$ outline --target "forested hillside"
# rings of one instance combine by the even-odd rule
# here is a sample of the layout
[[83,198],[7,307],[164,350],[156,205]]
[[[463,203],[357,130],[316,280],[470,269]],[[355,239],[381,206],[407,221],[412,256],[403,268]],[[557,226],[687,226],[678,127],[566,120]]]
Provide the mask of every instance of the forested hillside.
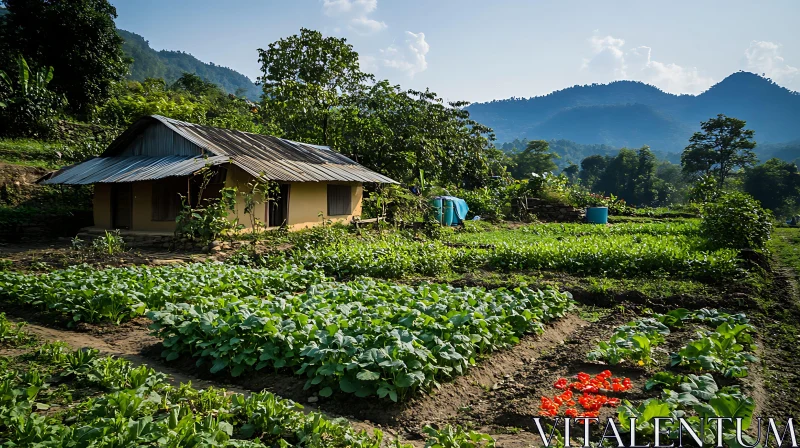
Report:
[[123,50],[125,54],[133,59],[130,69],[129,79],[141,81],[147,78],[162,78],[169,83],[173,82],[186,72],[198,75],[202,79],[217,85],[229,93],[241,92],[248,98],[255,101],[259,99],[262,90],[243,74],[229,68],[203,62],[188,53],[164,50],[157,51],[149,47],[149,43],[140,35],[124,30],[118,30],[119,35],[124,39]]
[[738,71],[699,95],[673,95],[641,82],[627,81],[572,87],[539,97],[529,98],[513,98],[469,105],[468,109],[474,119],[494,129],[500,142],[506,142],[518,138],[541,139],[564,139],[586,144],[605,144],[616,147],[635,147],[647,144],[657,151],[673,152],[682,150],[691,134],[698,129],[700,121],[720,113],[746,120],[749,128],[754,129],[759,143],[782,143],[800,139],[800,130],[795,121],[800,111],[800,95],[756,74]]

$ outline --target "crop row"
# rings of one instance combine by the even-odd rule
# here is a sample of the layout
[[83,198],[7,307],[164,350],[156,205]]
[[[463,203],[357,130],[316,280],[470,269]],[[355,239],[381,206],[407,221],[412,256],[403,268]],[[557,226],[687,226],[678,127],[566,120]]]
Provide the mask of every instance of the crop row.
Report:
[[363,275],[382,278],[397,278],[409,275],[437,276],[455,272],[469,272],[479,267],[502,272],[514,272],[530,270],[550,270],[582,275],[600,275],[617,277],[665,275],[707,281],[718,281],[735,277],[740,273],[735,250],[702,251],[702,240],[698,237],[676,234],[659,235],[639,234],[593,234],[558,237],[550,236],[530,238],[516,231],[506,231],[509,237],[497,240],[493,247],[451,247],[441,242],[421,241],[395,236],[336,242],[309,250],[296,250],[291,259],[309,269],[323,269],[328,275],[347,276]]
[[[134,367],[128,360],[99,356],[96,350],[71,351],[62,343],[47,343],[28,356],[36,363],[25,366],[8,365],[8,358],[1,359],[5,367],[0,374],[0,446],[73,447],[184,446],[207,447],[247,447],[282,446],[379,448],[383,436],[379,430],[372,436],[363,431],[355,431],[346,422],[330,420],[317,413],[305,414],[300,405],[265,392],[248,395],[228,394],[222,389],[197,390],[188,385],[170,386],[165,375],[145,366]],[[87,400],[72,403],[70,390],[92,391]],[[48,412],[51,407],[62,412]]]
[[104,320],[119,322],[143,314],[150,309],[158,309],[170,302],[192,302],[210,296],[232,295],[238,297],[254,296],[259,297],[271,293],[286,291],[292,292],[304,290],[306,286],[326,280],[321,273],[308,271],[290,266],[283,266],[274,270],[259,269],[215,263],[196,263],[196,264],[155,267],[136,267],[112,268],[100,270],[84,266],[39,275],[25,274],[8,271],[0,271],[0,298],[16,303],[37,306],[69,317],[74,321],[98,322]]
[[255,299],[222,297],[193,304],[166,304],[163,310],[149,312],[154,333],[161,338],[166,348],[162,355],[169,360],[188,355],[198,358],[198,365],[206,364],[213,373],[228,369],[236,376],[250,370],[285,369],[307,378],[306,387],[319,388],[323,397],[337,390],[362,396],[376,395],[398,401],[417,390],[429,390],[441,380],[463,374],[481,355],[516,344],[523,334],[543,331],[543,324],[564,315],[573,305],[570,294],[553,290],[503,289],[488,291],[481,288],[455,288],[444,285],[403,286],[369,280],[360,280],[348,283],[327,283],[311,286],[306,293]]
[[671,366],[683,365],[693,370],[703,370],[723,373],[727,377],[745,377],[748,373],[747,363],[754,362],[758,359],[748,351],[755,349],[751,333],[755,330],[744,314],[731,314],[714,309],[702,309],[694,312],[680,307],[665,314],[656,314],[652,317],[639,319],[616,328],[608,342],[600,341],[595,349],[586,355],[589,360],[603,360],[614,366],[626,360],[643,365],[652,364],[652,348],[665,342],[665,336],[670,335],[670,329],[683,327],[687,322],[695,322],[714,327],[716,331],[710,332],[701,328],[698,332],[699,339],[689,342],[676,353],[671,354]]

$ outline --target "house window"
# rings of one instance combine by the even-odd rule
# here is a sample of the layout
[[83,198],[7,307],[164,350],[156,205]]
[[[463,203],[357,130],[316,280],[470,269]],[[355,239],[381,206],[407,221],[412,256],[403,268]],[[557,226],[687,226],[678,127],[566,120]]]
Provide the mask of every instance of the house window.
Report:
[[186,179],[178,178],[168,178],[155,181],[152,185],[152,221],[174,221],[178,215],[181,205],[181,199],[180,194],[186,194],[187,186]]
[[345,215],[351,214],[351,186],[347,185],[333,185],[329,184],[327,187],[327,213],[330,216]]

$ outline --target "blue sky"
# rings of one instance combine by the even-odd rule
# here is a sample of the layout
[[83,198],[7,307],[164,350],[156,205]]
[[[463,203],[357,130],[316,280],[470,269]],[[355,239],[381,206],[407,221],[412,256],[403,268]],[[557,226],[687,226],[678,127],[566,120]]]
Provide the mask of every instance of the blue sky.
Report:
[[619,78],[644,81],[674,93],[699,93],[738,69],[764,74],[785,87],[800,91],[800,0],[727,1],[695,0],[650,1],[430,0],[215,0],[110,0],[118,12],[117,27],[143,35],[153,48],[186,51],[202,60],[230,67],[254,79],[261,73],[256,50],[303,27],[346,38],[361,55],[363,68],[406,88],[428,88],[451,100],[484,101],[493,99],[536,96],[577,84],[608,82]]

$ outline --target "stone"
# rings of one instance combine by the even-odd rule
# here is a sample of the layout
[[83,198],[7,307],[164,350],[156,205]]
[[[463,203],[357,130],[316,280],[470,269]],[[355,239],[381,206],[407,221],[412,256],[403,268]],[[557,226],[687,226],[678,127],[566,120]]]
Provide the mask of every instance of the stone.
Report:
[[307,399],[308,404],[309,403],[314,403],[318,402],[319,398],[316,396],[312,396]]

